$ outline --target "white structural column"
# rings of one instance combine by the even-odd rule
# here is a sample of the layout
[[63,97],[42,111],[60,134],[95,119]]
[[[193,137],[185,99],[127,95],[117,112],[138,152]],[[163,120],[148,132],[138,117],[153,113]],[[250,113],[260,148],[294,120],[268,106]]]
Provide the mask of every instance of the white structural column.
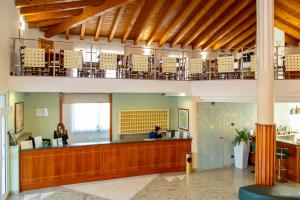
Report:
[[257,122],[263,124],[274,124],[274,68],[274,44],[273,46],[274,38],[274,21],[273,23],[274,13],[273,9],[274,5],[274,0],[257,0],[257,39],[256,37],[257,45],[257,60],[258,64],[257,89]]
[[257,0],[257,39],[256,37],[257,45],[257,60],[258,64],[257,89],[257,113],[256,136],[256,157],[255,178],[256,184],[269,185],[274,185],[275,175],[275,136],[274,113],[274,0]]
[[197,154],[198,148],[198,141],[197,143],[198,131],[198,97],[194,96],[193,98],[192,96],[191,113],[191,128],[192,146],[192,164],[193,168],[197,168],[198,156],[198,152]]

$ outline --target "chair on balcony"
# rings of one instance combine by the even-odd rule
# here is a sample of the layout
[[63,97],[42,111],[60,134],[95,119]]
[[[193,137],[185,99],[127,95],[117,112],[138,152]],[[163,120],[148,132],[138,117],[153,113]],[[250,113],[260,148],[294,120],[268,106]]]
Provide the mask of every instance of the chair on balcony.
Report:
[[28,75],[26,74],[35,75],[39,75],[37,76],[46,75],[44,74],[48,75],[49,73],[49,71],[45,64],[45,49],[35,48],[31,48],[23,47],[20,52],[21,54],[21,75]]
[[229,79],[231,78],[236,79],[238,76],[234,69],[234,56],[224,56],[220,57],[217,57],[217,78],[220,79]]
[[190,59],[189,62],[189,79],[192,80],[200,80],[205,79],[205,76],[203,72],[203,62],[201,58],[197,58],[199,59]]
[[100,53],[100,68],[99,73],[100,71],[100,77],[105,78],[106,76],[106,72],[109,70],[113,70],[117,73],[114,75],[117,75],[118,61],[117,54],[104,53]]
[[[84,70],[82,70],[83,64],[83,56],[81,51],[64,50],[64,58],[63,56],[64,69],[67,71],[65,72],[71,76],[75,76],[84,77],[86,74]],[[75,74],[76,72],[76,76]]]
[[177,76],[177,58],[162,57],[161,70],[161,72],[159,74],[159,79],[167,79],[165,80],[171,79],[175,80]]
[[150,63],[149,65],[149,60],[148,56],[142,55],[131,55],[130,58],[130,65],[131,67],[130,78],[139,78],[148,79],[149,77],[150,72],[149,69]]
[[300,54],[289,54],[285,56],[285,77],[286,79],[299,78],[300,76]]

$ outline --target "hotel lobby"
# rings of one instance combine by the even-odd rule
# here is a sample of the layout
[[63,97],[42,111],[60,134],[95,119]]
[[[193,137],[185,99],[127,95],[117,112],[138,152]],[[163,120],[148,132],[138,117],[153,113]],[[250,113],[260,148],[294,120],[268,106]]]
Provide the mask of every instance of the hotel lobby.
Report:
[[0,0],[0,37],[0,141],[1,145],[0,200],[46,200],[67,199],[84,200],[194,199],[213,200],[300,199],[300,2],[296,0],[99,0]]

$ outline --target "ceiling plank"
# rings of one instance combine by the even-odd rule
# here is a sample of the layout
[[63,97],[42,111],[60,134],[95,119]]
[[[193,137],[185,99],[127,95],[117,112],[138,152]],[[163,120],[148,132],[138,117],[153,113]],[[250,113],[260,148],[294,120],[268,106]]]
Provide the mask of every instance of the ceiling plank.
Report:
[[244,32],[240,34],[232,40],[227,44],[224,47],[224,49],[231,49],[235,46],[241,43],[242,43],[242,41],[246,39],[250,36],[256,33],[256,24],[253,25],[248,29],[244,31]]
[[150,39],[147,41],[147,45],[151,45],[151,44],[154,40],[155,39],[158,32],[161,28],[162,27],[166,24],[167,20],[170,18],[170,14],[182,3],[182,0],[174,0],[165,13],[160,21],[157,25],[152,32]]
[[93,17],[98,16],[99,16],[105,12],[121,7],[121,6],[126,4],[131,0],[105,0],[105,2],[99,6],[93,7],[88,7],[83,9],[83,13],[80,15],[71,17],[67,19],[62,23],[54,26],[52,28],[45,32],[45,37],[49,38],[62,32],[67,28],[69,28],[73,26],[75,26]]
[[208,30],[206,30],[204,34],[200,35],[200,38],[197,38],[197,40],[193,46],[193,49],[196,49],[203,45],[213,36],[220,30],[231,20],[238,15],[240,12],[242,10],[253,1],[251,0],[246,0],[239,2],[241,1],[236,2],[236,5],[227,12],[221,15],[219,20],[215,23],[212,24]]
[[289,9],[280,3],[277,3],[275,7],[274,8],[274,13],[276,16],[280,16],[280,18],[289,23],[292,24],[297,27],[300,27],[300,15],[296,16],[298,15],[293,15],[288,11]]
[[201,0],[191,0],[191,1],[188,5],[180,14],[180,15],[176,17],[176,18],[171,24],[165,32],[159,42],[159,46],[161,46],[167,41],[169,36],[171,32],[179,26],[182,21],[186,19],[196,7],[200,1]]
[[[255,15],[253,15],[256,11],[256,7],[255,3],[243,10],[239,13],[239,17],[225,25],[227,29],[223,29],[221,30],[217,33],[208,41],[203,45],[202,44],[202,49],[207,50],[217,43],[217,42],[223,38],[228,34],[234,30],[236,30],[238,26],[240,26],[243,22],[251,17],[251,19],[253,22],[254,23],[256,19]],[[252,18],[251,16],[252,14]]]
[[92,0],[87,0],[83,1],[78,1],[70,2],[58,3],[43,5],[33,6],[25,7],[21,7],[20,10],[20,14],[25,16],[29,14],[39,13],[40,14],[44,12],[56,11],[69,10],[83,8],[89,6],[96,6],[100,5],[104,3],[104,0],[96,0],[98,1]]
[[17,7],[32,6],[43,5],[48,4],[59,3],[68,2],[71,0],[15,0],[15,4]]
[[217,1],[218,0],[211,0],[206,3],[205,1],[204,4],[201,10],[198,12],[196,14],[188,23],[175,37],[171,43],[171,45],[169,46],[173,47],[182,39],[187,32],[191,30],[202,17],[208,12]]
[[157,0],[150,11],[150,12],[142,25],[139,31],[137,38],[136,38],[134,43],[137,44],[142,38],[143,34],[145,30],[156,15],[158,12],[164,1],[162,0]]
[[[290,14],[295,16],[299,16],[300,12],[300,1],[298,0],[299,1],[291,0],[275,0],[274,3],[275,3],[275,7],[280,7],[284,6],[284,10],[288,11],[289,14],[290,12]],[[281,5],[281,6],[279,5],[280,3]]]
[[115,19],[113,27],[109,36],[109,37],[108,41],[111,42],[112,42],[114,36],[117,28],[121,19],[123,14],[126,7],[125,5],[124,5],[120,7],[116,15],[116,19]]
[[38,28],[43,27],[50,26],[61,23],[66,19],[64,18],[60,18],[58,19],[46,20],[33,22],[29,22],[28,25],[29,28]]
[[69,29],[66,29],[65,34],[65,39],[68,40],[69,40]]
[[141,0],[137,2],[139,3],[137,8],[136,9],[132,18],[130,21],[130,23],[125,32],[122,38],[122,41],[123,43],[126,42],[127,39],[136,21],[137,20],[140,13],[145,3],[145,0]]
[[285,43],[289,45],[295,46],[299,46],[299,40],[290,35],[286,33],[285,34]]
[[75,10],[58,11],[52,12],[48,12],[41,14],[33,14],[24,16],[24,18],[26,22],[30,22],[46,20],[52,19],[63,18],[70,17],[82,14],[83,12],[83,10],[81,9],[73,9]]
[[97,41],[99,40],[100,32],[101,32],[101,28],[103,21],[103,16],[99,16],[98,19],[96,31],[95,35],[94,40]]
[[82,23],[81,27],[80,36],[80,40],[84,40],[85,33],[86,23],[84,23],[86,22]]
[[225,45],[240,34],[251,26],[256,23],[256,16],[254,15],[250,17],[245,21],[240,24],[239,27],[233,30],[232,30],[221,39],[217,41],[215,45],[212,46],[212,50],[214,51],[220,48]]
[[278,28],[282,30],[292,36],[300,40],[300,28],[293,26],[293,25],[286,22],[277,16],[275,14],[274,21],[274,25]]
[[236,51],[237,51],[245,47],[246,47],[251,43],[256,40],[256,35],[255,33],[251,35],[247,38],[241,42],[237,44],[237,45],[232,48]]
[[225,1],[220,1],[222,2],[221,6],[213,10],[215,11],[215,12],[211,14],[209,12],[208,15],[209,17],[204,19],[202,24],[201,25],[197,30],[190,35],[182,45],[182,48],[184,48],[186,47],[194,41],[204,30],[226,10],[234,1],[235,0],[227,0]]

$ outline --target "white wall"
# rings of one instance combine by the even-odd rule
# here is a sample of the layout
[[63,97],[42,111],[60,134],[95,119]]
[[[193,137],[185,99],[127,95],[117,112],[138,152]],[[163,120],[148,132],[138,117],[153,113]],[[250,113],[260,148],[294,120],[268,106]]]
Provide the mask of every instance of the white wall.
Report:
[[8,80],[10,64],[10,37],[16,37],[18,34],[19,12],[16,8],[13,0],[0,0],[0,22],[1,26],[0,31],[0,81],[0,91],[7,91],[8,87]]

